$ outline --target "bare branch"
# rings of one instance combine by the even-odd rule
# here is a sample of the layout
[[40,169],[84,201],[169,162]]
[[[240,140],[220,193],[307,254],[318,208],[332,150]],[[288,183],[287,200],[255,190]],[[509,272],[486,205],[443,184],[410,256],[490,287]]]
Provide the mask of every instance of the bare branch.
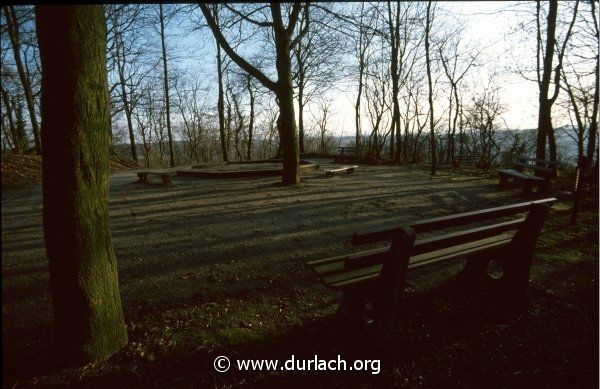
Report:
[[206,4],[199,3],[200,8],[214,36],[218,43],[232,60],[239,66],[264,85],[264,86],[272,91],[276,91],[277,84],[270,79],[263,73],[240,56],[233,50],[221,32],[211,12]]
[[267,7],[265,6],[261,7],[251,12],[250,14],[246,15],[240,12],[226,3],[222,4],[229,10],[234,13],[240,17],[244,20],[255,25],[262,27],[273,27],[274,25],[272,22],[260,21],[255,20],[250,18],[250,15],[259,11]]

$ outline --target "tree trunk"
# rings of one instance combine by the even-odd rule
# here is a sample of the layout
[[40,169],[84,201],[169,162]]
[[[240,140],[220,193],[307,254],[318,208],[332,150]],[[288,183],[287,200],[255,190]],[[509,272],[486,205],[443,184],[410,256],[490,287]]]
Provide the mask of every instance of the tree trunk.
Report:
[[128,339],[121,305],[117,271],[117,263],[112,244],[108,213],[109,135],[107,130],[110,124],[108,89],[106,67],[106,29],[102,6],[36,6],[37,35],[43,72],[41,110],[43,121],[43,173],[44,233],[49,266],[55,328],[59,347],[69,362],[83,363],[105,359],[125,345]]
[[[588,138],[587,151],[587,160],[590,165],[594,159],[594,155],[596,148],[596,139],[598,128],[598,117],[600,94],[600,82],[599,61],[599,57],[600,56],[596,55],[595,78],[595,89],[590,121]],[[598,40],[598,33],[596,33],[597,38]]]
[[134,161],[138,162],[137,150],[134,133],[132,119],[132,112],[129,99],[127,94],[125,74],[124,76],[125,68],[125,53],[122,42],[122,36],[118,35],[115,39],[117,64],[117,69],[119,78],[119,82],[121,90],[121,99],[123,103],[124,113],[125,113],[128,130],[130,141],[131,154]]
[[[363,84],[363,76],[364,68],[362,55],[360,59],[359,70],[359,80],[357,96],[355,103],[355,154],[357,159],[357,163],[361,161],[361,146],[360,142],[361,128],[360,114],[361,106],[361,99]],[[362,29],[361,34],[362,36]]]
[[304,88],[305,78],[302,59],[301,54],[301,47],[298,47],[295,51],[296,55],[298,70],[298,106],[299,110],[298,115],[298,123],[299,145],[299,151],[301,154],[305,154],[304,143],[304,130],[303,111],[305,103],[304,100]]
[[428,84],[428,96],[430,111],[430,132],[431,154],[431,175],[435,175],[436,171],[436,148],[435,144],[434,121],[433,92],[433,91],[430,60],[429,49],[430,44],[429,39],[431,11],[430,13],[431,4],[431,0],[427,4],[426,34],[425,38],[426,60],[426,65]]
[[277,52],[276,65],[278,78],[276,94],[279,101],[281,127],[280,132],[281,139],[280,140],[283,162],[282,183],[285,185],[294,185],[300,183],[299,168],[299,146],[295,121],[293,88],[291,74],[291,62],[288,48],[290,43],[288,35],[285,30],[276,28],[276,54]]
[[217,43],[217,64],[218,86],[218,102],[217,102],[219,121],[219,128],[220,140],[223,158],[223,162],[229,162],[228,150],[228,146],[226,138],[225,129],[224,97],[223,78],[223,73],[221,55],[221,50],[219,45]]
[[159,9],[160,29],[162,52],[163,71],[164,85],[166,116],[166,121],[168,138],[170,159],[170,167],[175,167],[173,144],[171,124],[170,117],[170,98],[169,93],[168,72],[166,52],[165,35],[164,18],[163,9],[163,5],[159,3]]
[[7,21],[7,25],[15,62],[20,80],[22,84],[28,109],[34,137],[36,152],[39,156],[42,154],[39,126],[36,115],[34,99],[29,80],[22,62],[21,55],[18,21],[13,6],[4,6],[5,17]]
[[22,110],[20,102],[15,103],[3,86],[0,85],[2,97],[2,100],[6,108],[6,112],[5,115],[8,121],[10,136],[6,133],[7,140],[10,138],[9,144],[12,150],[16,154],[23,154],[27,148],[26,136],[22,118]]
[[[554,54],[555,42],[555,36],[557,13],[558,4],[556,0],[549,1],[549,10],[547,18],[547,28],[546,47],[544,52],[543,65],[543,74],[539,86],[539,103],[538,126],[536,149],[536,158],[541,159],[545,159],[546,145],[546,138],[548,138],[548,132],[552,129],[551,112],[552,102],[548,96],[552,73],[552,63]],[[538,51],[541,46],[541,31],[538,31]],[[539,19],[539,10],[540,4],[538,0],[538,17]]]
[[133,128],[131,107],[127,96],[127,92],[125,87],[126,83],[124,76],[120,68],[119,73],[121,89],[121,94],[124,107],[124,111],[126,118],[130,140],[130,146],[132,157],[134,161],[138,162],[137,149],[136,145],[134,132]]
[[253,157],[252,154],[253,130],[254,126],[254,116],[255,114],[254,109],[255,101],[254,92],[252,88],[251,79],[248,75],[247,82],[247,87],[249,95],[250,101],[250,111],[248,127],[248,135],[247,156],[247,160],[252,160]]

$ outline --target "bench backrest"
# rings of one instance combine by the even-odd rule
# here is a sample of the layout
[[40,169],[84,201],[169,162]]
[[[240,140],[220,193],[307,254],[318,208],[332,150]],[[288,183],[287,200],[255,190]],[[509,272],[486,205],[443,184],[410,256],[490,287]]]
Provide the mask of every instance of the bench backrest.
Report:
[[557,176],[557,167],[559,163],[557,161],[553,161],[534,158],[526,157],[519,157],[513,164],[515,165],[516,169],[521,171],[525,169],[529,169],[535,171],[536,175],[549,179],[556,178]]
[[[555,202],[555,198],[545,199],[470,212],[419,221],[412,224],[409,229],[415,233],[417,237],[421,234],[459,226],[458,231],[417,239],[412,247],[411,255],[414,256],[482,239],[489,238],[520,229],[524,225],[536,222],[536,215],[532,215],[532,211],[549,206]],[[399,228],[385,230],[361,234],[354,234],[351,239],[351,243],[356,246],[376,243],[395,239],[398,235]],[[374,255],[356,260],[351,259],[345,264],[345,268],[359,268],[385,262],[385,255]],[[524,216],[501,221],[496,219],[515,216],[523,213]],[[487,222],[484,226],[468,227],[471,223]],[[535,235],[533,244],[538,239]]]
[[[313,269],[325,284],[335,289],[353,288],[360,284],[376,282],[372,284],[375,295],[388,299],[391,306],[398,291],[402,291],[407,271],[455,259],[484,255],[497,250],[507,250],[511,255],[501,257],[509,262],[502,263],[503,271],[510,280],[511,287],[526,288],[529,277],[529,271],[537,242],[551,205],[557,199],[549,198],[540,200],[418,221],[409,226],[353,235],[351,241],[355,246],[387,241],[392,241],[389,246],[356,252],[351,254],[307,262],[305,265]],[[453,228],[453,232],[440,231],[447,228]],[[416,236],[432,232],[438,232],[427,236]],[[473,223],[483,223],[476,226],[468,226]]]

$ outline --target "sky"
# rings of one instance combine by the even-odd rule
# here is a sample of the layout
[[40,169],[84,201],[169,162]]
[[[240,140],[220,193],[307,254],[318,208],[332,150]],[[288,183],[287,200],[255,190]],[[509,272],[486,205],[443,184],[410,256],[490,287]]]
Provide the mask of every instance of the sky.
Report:
[[[538,93],[537,84],[513,72],[516,65],[532,67],[535,63],[535,48],[533,40],[523,40],[523,32],[510,34],[517,27],[518,23],[531,21],[533,15],[515,11],[519,6],[517,2],[486,1],[484,2],[437,2],[438,12],[449,12],[455,15],[464,30],[463,39],[486,49],[481,57],[485,64],[484,68],[472,73],[476,84],[478,75],[481,72],[481,83],[486,81],[485,73],[494,68],[498,70],[496,84],[500,85],[500,98],[506,109],[503,118],[507,127],[511,129],[528,129],[537,127]],[[179,66],[196,68],[206,80],[215,78],[215,44],[210,31],[205,28],[183,36],[179,35],[174,37],[181,52],[193,52],[192,56],[180,61]],[[330,123],[331,131],[338,135],[352,135],[354,131],[354,108],[355,92],[351,91],[345,93],[337,91],[334,95],[333,113]],[[555,127],[570,123],[568,119],[555,114]],[[445,95],[445,85],[440,83],[438,93]],[[208,86],[213,94],[216,90],[216,81]],[[197,10],[196,20],[203,20]]]

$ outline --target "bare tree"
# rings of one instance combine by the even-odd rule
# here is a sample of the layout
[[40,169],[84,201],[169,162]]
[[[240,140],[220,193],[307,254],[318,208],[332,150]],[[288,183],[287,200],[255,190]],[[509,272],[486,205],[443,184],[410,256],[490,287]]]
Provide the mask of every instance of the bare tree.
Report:
[[320,99],[317,104],[317,113],[312,114],[317,126],[320,142],[320,152],[324,154],[327,152],[326,137],[328,130],[328,123],[331,117],[332,112],[331,110],[332,100]]
[[165,18],[163,10],[163,4],[159,4],[159,10],[160,32],[162,54],[163,72],[164,91],[166,115],[166,122],[168,138],[170,161],[170,166],[174,168],[175,164],[173,146],[172,128],[171,127],[170,97],[169,82],[167,60],[167,53],[165,39]]
[[3,6],[2,10],[5,16],[7,24],[7,28],[13,53],[13,56],[24,93],[35,143],[36,152],[39,156],[42,153],[39,129],[34,99],[34,95],[32,91],[30,80],[27,73],[25,65],[21,56],[22,51],[21,46],[20,31],[21,21],[18,16],[14,6]]
[[431,70],[430,47],[430,38],[431,24],[433,17],[433,13],[431,5],[431,0],[428,0],[425,32],[425,43],[426,63],[428,86],[429,113],[430,125],[431,160],[431,175],[435,175],[436,171],[436,152],[434,126],[433,88]]
[[[255,20],[250,15],[237,12],[243,20],[257,26],[269,28],[273,35],[276,52],[276,60],[277,82],[271,79],[256,67],[248,62],[236,53],[222,33],[208,5],[200,4],[201,9],[212,32],[221,47],[236,64],[255,78],[265,87],[273,92],[277,97],[280,109],[281,141],[283,156],[282,183],[287,186],[300,183],[299,168],[298,141],[294,110],[294,94],[292,80],[290,52],[302,39],[308,29],[308,24],[294,36],[299,16],[303,8],[306,16],[309,4],[294,3],[289,13],[287,24],[284,24],[282,13],[281,4],[273,3],[269,6],[271,15],[270,19]],[[260,10],[268,6],[260,5]],[[234,7],[229,7],[235,12]]]
[[[446,76],[450,85],[448,119],[448,135],[447,133],[448,144],[446,156],[446,162],[450,162],[455,163],[455,140],[457,125],[461,110],[459,94],[459,85],[471,67],[472,67],[481,51],[476,52],[468,51],[465,54],[471,57],[467,61],[463,61],[460,49],[461,37],[461,30],[457,29],[453,31],[451,36],[438,46],[439,56]],[[463,139],[462,126],[459,131],[461,131],[460,138]]]
[[[599,59],[598,54],[600,42],[595,2],[590,2],[590,18],[584,18],[585,14],[581,11],[578,15],[582,18],[580,30],[574,32],[567,48],[572,59],[565,58],[566,66],[561,67],[561,87],[567,94],[567,98],[563,104],[571,119],[573,131],[563,127],[563,131],[577,143],[578,153],[578,161],[585,174],[594,157],[598,122],[599,85],[600,77],[598,63]],[[584,143],[587,138],[587,148]]]
[[[137,97],[137,90],[146,74],[142,69],[140,59],[142,52],[140,47],[139,36],[141,27],[139,24],[142,10],[139,5],[108,5],[105,13],[108,23],[108,66],[109,72],[114,69],[117,79],[109,90],[116,92],[121,103],[126,122],[129,135],[130,147],[132,159],[138,161],[134,126],[132,117]],[[121,110],[114,110],[115,114]]]
[[[576,18],[579,1],[577,0],[574,5],[573,16],[567,32],[561,45],[556,41],[556,28],[558,8],[558,4],[557,0],[550,0],[547,18],[545,45],[545,50],[542,50],[543,41],[542,37],[541,14],[541,2],[538,0],[536,7],[537,45],[537,80],[539,92],[538,133],[537,138],[536,157],[540,159],[545,159],[546,141],[547,137],[549,144],[550,159],[556,161],[557,157],[556,148],[556,144],[552,122],[552,107],[558,96],[560,88],[560,77],[564,54],[566,45],[570,37],[574,22]],[[549,93],[551,81],[554,72],[554,91],[551,97]],[[555,54],[555,46],[557,46],[557,64],[553,69],[553,62]]]
[[506,110],[499,98],[499,88],[489,85],[484,87],[483,91],[473,97],[470,105],[466,107],[466,124],[471,133],[471,140],[473,144],[473,148],[478,156],[482,168],[489,168],[494,160],[500,153],[501,149],[495,137],[501,120],[501,116]]
[[[357,40],[356,49],[358,60],[357,68],[358,72],[358,89],[354,107],[355,113],[355,149],[357,161],[361,161],[361,135],[362,131],[361,124],[361,102],[363,90],[363,82],[366,65],[366,55],[370,44],[374,36],[366,26],[364,2],[361,2],[359,25],[358,31],[359,35]],[[373,143],[377,143],[376,136]]]

